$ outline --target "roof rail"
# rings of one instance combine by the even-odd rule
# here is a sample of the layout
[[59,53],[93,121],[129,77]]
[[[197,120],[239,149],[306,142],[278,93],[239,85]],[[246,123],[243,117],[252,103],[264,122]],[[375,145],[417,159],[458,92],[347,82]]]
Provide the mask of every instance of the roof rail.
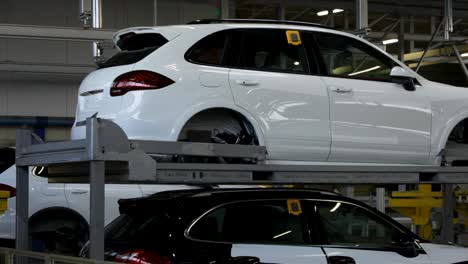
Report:
[[274,24],[293,25],[304,26],[318,27],[322,28],[333,29],[335,28],[331,27],[321,24],[308,22],[296,21],[280,20],[258,19],[198,19],[200,20],[195,20],[188,23],[186,24],[205,24],[228,23],[251,23]]

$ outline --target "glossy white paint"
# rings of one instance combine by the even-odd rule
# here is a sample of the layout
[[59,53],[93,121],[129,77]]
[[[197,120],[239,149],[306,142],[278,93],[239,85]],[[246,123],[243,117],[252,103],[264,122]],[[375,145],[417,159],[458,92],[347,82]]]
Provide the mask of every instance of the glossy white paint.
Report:
[[[328,257],[336,256],[340,256],[349,257],[353,258],[356,264],[394,264],[398,263],[405,264],[432,264],[431,260],[428,255],[424,254],[420,254],[416,257],[412,258],[408,258],[401,255],[395,252],[386,251],[368,250],[351,249],[343,248],[335,248],[323,247]],[[446,264],[450,264],[447,261]]]
[[[29,203],[29,215],[32,216],[47,209],[54,208],[60,208],[70,210],[80,215],[89,223],[89,184],[56,184],[48,183],[47,178],[38,177],[30,173],[29,178],[30,182]],[[124,184],[119,185],[115,184],[107,184],[105,195],[105,224],[107,225],[119,215],[118,204],[118,199],[141,197],[163,191],[180,189],[195,188],[184,185],[150,185]],[[16,198],[10,198],[8,201],[8,207],[4,214],[0,214],[0,239],[15,239],[16,205]],[[0,183],[15,187],[16,185],[16,167],[12,166],[7,170],[0,174]]]
[[294,246],[268,245],[246,244],[233,244],[231,251],[231,257],[258,257],[260,263],[296,264],[327,264],[326,256],[320,247]]
[[320,77],[297,74],[278,73],[270,72],[232,69],[229,75],[231,87],[235,103],[246,110],[254,116],[263,127],[270,159],[280,159],[287,156],[289,160],[309,160],[324,161],[328,158],[330,147],[329,113],[328,92]]
[[468,248],[465,248],[447,245],[441,245],[429,243],[421,243],[421,247],[425,250],[432,262],[432,264],[448,264],[460,262],[468,262]]
[[[228,108],[243,114],[253,124],[261,145],[266,145],[270,161],[337,162],[383,164],[439,164],[441,159],[437,156],[444,147],[448,136],[455,125],[468,116],[468,90],[431,82],[423,78],[400,62],[394,61],[402,68],[392,74],[413,76],[421,85],[416,87],[416,91],[407,91],[399,84],[359,80],[223,68],[199,65],[187,62],[184,58],[185,52],[197,41],[214,32],[232,28],[270,28],[326,32],[345,36],[361,41],[378,50],[375,46],[353,35],[333,30],[303,26],[256,24],[210,24],[160,27],[153,28],[168,38],[169,42],[136,64],[97,70],[86,77],[80,88],[80,95],[90,90],[102,89],[103,93],[79,98],[76,116],[77,123],[96,113],[101,117],[111,119],[123,128],[130,138],[137,139],[176,141],[182,128],[189,119],[201,111],[212,108]],[[156,91],[135,91],[120,97],[110,98],[108,88],[113,80],[122,73],[138,69],[155,71],[176,81],[173,85]],[[75,127],[72,131],[72,139],[85,137],[84,127]],[[137,27],[122,32],[139,31]],[[142,28],[141,32],[149,32],[151,28]]]
[[[423,163],[427,162],[430,150],[431,122],[432,113],[429,100],[421,88],[414,91],[407,91],[399,84],[392,83],[342,78],[322,77],[329,88],[330,98],[330,116],[332,136],[332,149],[329,161],[350,162],[399,163]],[[349,89],[349,93],[335,92],[336,88]]]

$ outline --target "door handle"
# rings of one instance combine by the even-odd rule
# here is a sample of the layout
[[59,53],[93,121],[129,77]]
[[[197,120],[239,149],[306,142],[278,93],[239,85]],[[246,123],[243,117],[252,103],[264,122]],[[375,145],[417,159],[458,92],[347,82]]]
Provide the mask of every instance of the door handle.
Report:
[[240,85],[247,86],[253,86],[258,85],[258,82],[253,80],[236,80],[236,83]]
[[336,93],[351,93],[353,90],[351,88],[339,87],[330,87],[330,90]]
[[258,257],[248,256],[240,256],[236,257],[232,257],[230,262],[228,263],[235,264],[256,264],[260,263],[260,259]]
[[83,194],[88,193],[88,190],[82,189],[72,189],[71,192],[73,194]]
[[355,260],[353,258],[345,256],[332,256],[327,258],[329,264],[356,264]]

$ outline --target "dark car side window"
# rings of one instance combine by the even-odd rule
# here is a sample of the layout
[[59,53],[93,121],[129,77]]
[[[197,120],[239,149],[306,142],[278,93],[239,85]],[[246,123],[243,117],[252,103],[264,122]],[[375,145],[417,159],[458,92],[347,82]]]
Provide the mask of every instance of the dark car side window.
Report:
[[406,235],[394,227],[363,208],[350,204],[338,201],[321,201],[316,203],[317,211],[320,217],[322,228],[325,233],[326,240],[325,243],[329,245],[334,245],[354,247],[373,248],[382,248],[392,246],[392,243]]
[[325,33],[320,33],[316,32],[314,35],[324,64],[329,76],[336,77],[342,77],[356,79],[383,81],[390,81],[390,75],[391,69],[397,64],[393,61],[384,55],[379,51],[368,45],[362,42],[352,38],[335,34]]
[[230,36],[230,30],[225,30],[214,33],[205,37],[196,43],[190,48],[186,54],[186,59],[191,62],[202,64],[220,66],[224,66],[228,64],[227,59],[227,53],[226,51],[228,47]]
[[[242,44],[241,59],[240,67],[245,69],[292,73],[309,74],[309,65],[304,46],[302,43],[294,45],[288,42],[286,30],[264,29],[250,29],[244,31]],[[315,67],[312,68],[312,73],[316,72]],[[315,66],[315,63],[311,65]]]
[[231,203],[213,210],[198,220],[189,230],[188,236],[193,239],[218,242],[243,243],[280,244],[292,245],[305,244],[309,242],[306,223],[307,223],[305,215],[301,212],[292,212],[286,200],[255,201]]

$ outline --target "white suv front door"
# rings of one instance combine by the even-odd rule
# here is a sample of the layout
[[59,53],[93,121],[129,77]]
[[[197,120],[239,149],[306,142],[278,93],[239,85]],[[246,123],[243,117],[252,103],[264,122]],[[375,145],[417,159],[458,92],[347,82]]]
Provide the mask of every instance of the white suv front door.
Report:
[[415,91],[406,91],[401,84],[390,82],[390,71],[397,63],[376,49],[359,40],[340,35],[324,33],[316,33],[316,39],[323,63],[328,72],[328,77],[322,77],[328,88],[330,96],[332,143],[329,161],[352,162],[400,163],[427,163],[429,158],[430,146],[432,112],[429,99],[424,95],[424,87],[418,86]]
[[328,158],[330,147],[329,110],[328,91],[320,77],[309,74],[315,73],[317,68],[315,62],[308,62],[304,46],[300,40],[294,44],[288,43],[287,30],[265,29],[250,29],[243,32],[243,41],[237,69],[231,69],[229,74],[230,84],[234,97],[235,103],[252,114],[262,126],[266,139],[266,143],[270,159],[283,160],[324,161]]

